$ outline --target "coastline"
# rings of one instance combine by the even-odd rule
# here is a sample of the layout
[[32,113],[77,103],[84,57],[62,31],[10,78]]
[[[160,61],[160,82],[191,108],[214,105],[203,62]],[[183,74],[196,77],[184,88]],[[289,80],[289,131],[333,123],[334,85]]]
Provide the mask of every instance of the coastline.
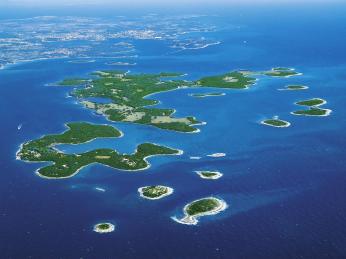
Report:
[[[111,125],[107,124],[101,124],[89,123],[88,121],[88,123],[93,125],[110,126],[116,129],[120,134],[118,137],[98,137],[91,139],[87,141],[76,144],[72,143],[52,143],[49,147],[61,152],[58,148],[54,147],[57,145],[66,145],[64,144],[71,145],[77,145],[89,143],[97,139],[101,139],[112,138],[112,139],[121,138],[125,135],[124,134],[122,131],[115,127]],[[23,147],[23,145],[33,140],[29,140],[20,144],[18,149],[16,152],[16,160],[35,163],[36,162],[42,162],[40,161],[33,161],[23,160],[19,157],[18,153],[20,152]],[[63,134],[69,130],[69,127],[67,126],[67,122],[62,125],[67,129],[60,134]],[[39,139],[52,134],[47,134],[45,135],[41,135],[41,136],[36,139]],[[51,162],[49,161],[41,161],[44,162]]]

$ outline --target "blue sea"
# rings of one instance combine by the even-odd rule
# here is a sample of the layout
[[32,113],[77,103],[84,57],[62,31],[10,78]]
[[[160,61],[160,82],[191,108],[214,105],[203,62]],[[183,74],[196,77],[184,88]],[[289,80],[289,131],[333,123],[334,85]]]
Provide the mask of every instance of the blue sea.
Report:
[[[122,62],[136,62],[133,66],[111,66],[106,63],[120,61],[110,57],[115,53],[107,53],[102,57],[87,57],[94,62],[69,62],[81,59],[76,57],[56,58],[23,62],[5,66],[0,72],[0,113],[1,117],[0,180],[0,258],[248,258],[346,258],[346,90],[346,4],[316,4],[312,5],[239,6],[204,10],[184,9],[185,14],[207,14],[193,19],[198,22],[209,25],[214,29],[206,32],[196,31],[197,38],[211,44],[202,48],[173,49],[167,40],[143,39],[131,39],[136,58],[123,57]],[[39,177],[33,172],[44,164],[28,163],[16,160],[16,153],[21,143],[48,134],[54,134],[64,131],[66,122],[83,121],[94,123],[109,123],[106,119],[84,108],[67,94],[73,89],[48,85],[67,77],[84,76],[95,70],[122,69],[136,73],[183,72],[189,80],[239,69],[262,71],[277,66],[293,67],[304,75],[287,78],[260,77],[256,85],[247,90],[184,89],[157,94],[149,97],[160,101],[159,107],[177,109],[176,116],[194,116],[208,124],[197,127],[202,131],[197,134],[187,134],[161,130],[150,126],[121,123],[110,123],[124,132],[124,137],[117,139],[100,139],[76,146],[62,145],[57,148],[67,153],[88,151],[98,147],[114,148],[122,152],[133,152],[139,143],[153,142],[184,150],[183,156],[162,156],[149,158],[151,167],[145,171],[125,172],[99,165],[89,166],[70,179],[48,180]],[[218,215],[201,218],[197,226],[182,225],[172,220],[172,216],[181,216],[184,204],[210,195],[224,199],[230,207]],[[70,10],[9,10],[0,11],[0,24],[8,19],[22,19],[44,15],[90,17],[98,15],[103,19],[111,20],[116,15],[109,11],[78,10],[77,14]],[[293,102],[318,96],[327,100],[325,107],[333,111],[329,117],[310,117],[296,116],[289,114],[298,108]],[[174,188],[174,194],[159,201],[143,200],[136,190],[143,185],[166,185]],[[260,125],[260,120],[277,116],[292,123],[290,128],[281,129]],[[117,226],[113,233],[100,235],[92,231],[93,225],[103,221],[112,222]],[[203,180],[196,175],[195,170],[219,170],[224,176],[216,181]],[[189,93],[226,92],[224,97],[192,98]],[[310,87],[305,91],[277,91],[288,84],[303,84]],[[179,10],[155,10],[160,17],[178,14]],[[226,157],[210,158],[205,155],[219,152],[226,153]],[[133,17],[134,13],[116,10],[118,15]],[[174,44],[183,44],[185,40],[181,34]],[[187,22],[179,25],[181,30],[190,26]],[[201,160],[191,160],[189,156],[201,156]],[[150,10],[143,10],[141,16]]]

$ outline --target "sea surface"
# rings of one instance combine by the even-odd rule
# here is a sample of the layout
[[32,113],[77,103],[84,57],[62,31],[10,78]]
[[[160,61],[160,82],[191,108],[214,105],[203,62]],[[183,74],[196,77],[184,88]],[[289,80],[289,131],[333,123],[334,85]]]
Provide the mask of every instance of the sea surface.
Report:
[[[188,41],[182,33],[162,40],[130,38],[112,40],[105,44],[102,58],[94,57],[91,52],[84,58],[93,62],[80,62],[80,56],[51,58],[7,65],[0,72],[0,113],[1,117],[0,178],[0,258],[265,258],[346,258],[346,90],[346,6],[341,4],[309,6],[239,6],[227,9],[198,10],[202,15],[192,19],[203,24],[208,24],[210,31],[189,33]],[[183,156],[162,156],[149,158],[151,166],[147,171],[125,172],[99,165],[89,166],[72,178],[60,180],[42,179],[33,172],[44,164],[28,163],[16,160],[16,153],[21,143],[48,134],[54,134],[64,131],[66,122],[83,121],[94,123],[109,123],[106,119],[84,108],[68,95],[72,88],[48,85],[67,77],[84,76],[95,70],[119,69],[136,73],[183,72],[187,79],[196,79],[202,76],[219,74],[238,69],[261,71],[278,66],[293,67],[304,75],[288,78],[276,78],[260,77],[256,85],[247,90],[202,89],[184,89],[156,94],[148,98],[160,100],[158,107],[177,109],[176,116],[194,116],[208,124],[197,127],[202,131],[197,134],[187,134],[161,130],[150,126],[121,123],[110,123],[124,132],[124,137],[117,139],[100,139],[76,146],[60,145],[59,149],[68,153],[85,151],[100,147],[114,148],[122,152],[132,153],[139,143],[152,142],[184,150]],[[172,216],[181,216],[184,205],[194,200],[209,196],[220,197],[228,203],[228,209],[218,215],[201,218],[197,226],[182,225],[172,220]],[[318,96],[328,101],[325,107],[333,110],[329,117],[313,117],[293,116],[290,112],[299,109],[293,102]],[[138,187],[156,184],[166,185],[174,188],[174,194],[159,201],[143,200],[137,193]],[[137,57],[114,59],[114,53],[107,53],[106,45],[118,41],[129,41]],[[291,127],[281,129],[260,125],[260,120],[277,116],[292,123]],[[113,222],[116,226],[114,233],[100,235],[92,231],[93,225],[102,221]],[[12,19],[44,15],[38,11],[25,14],[24,10],[14,12],[12,17],[6,12],[0,12],[0,24]],[[198,177],[195,170],[217,170],[223,173],[223,177],[212,182]],[[303,84],[310,87],[305,91],[277,91],[288,84]],[[223,97],[192,98],[189,93],[225,92]],[[104,12],[97,18],[117,21],[111,12]],[[44,12],[63,18],[66,14],[63,10]],[[189,21],[175,26],[180,31],[189,30]],[[137,63],[131,66],[110,66],[109,62]],[[219,152],[226,153],[226,157],[212,158],[206,155]],[[157,11],[160,17],[177,14]],[[189,156],[201,156],[200,160],[191,160]],[[97,16],[89,10],[84,16]],[[192,10],[183,10],[187,14],[197,14]],[[74,14],[80,18],[84,14],[80,11]],[[160,30],[161,23],[156,23],[155,30]],[[125,20],[133,14],[123,13]],[[135,19],[141,24],[140,15]]]

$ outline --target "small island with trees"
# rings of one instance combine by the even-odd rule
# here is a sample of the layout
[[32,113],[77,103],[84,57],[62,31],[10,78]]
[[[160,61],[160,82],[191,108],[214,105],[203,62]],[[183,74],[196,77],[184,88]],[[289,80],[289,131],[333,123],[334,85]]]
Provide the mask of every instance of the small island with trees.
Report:
[[274,127],[283,128],[289,127],[291,125],[290,122],[283,120],[279,119],[278,116],[275,116],[271,119],[266,119],[262,121],[261,120],[261,124]]
[[186,205],[183,210],[184,214],[184,217],[180,219],[176,218],[177,217],[172,217],[172,219],[179,223],[189,225],[195,225],[198,223],[198,219],[203,216],[215,215],[223,211],[228,207],[227,203],[223,200],[218,198],[212,197],[206,197],[208,198],[204,198],[196,200]]
[[218,171],[195,171],[200,177],[204,179],[215,180],[220,178],[224,175]]
[[310,87],[303,85],[288,85],[284,88],[278,89],[279,90],[284,90],[295,91],[306,90]]
[[295,69],[291,68],[279,67],[275,67],[277,68],[273,68],[269,71],[263,72],[263,74],[268,76],[275,77],[289,77],[294,76],[301,75],[301,73],[296,72]]
[[103,223],[99,223],[95,225],[94,224],[93,231],[101,234],[103,234],[113,232],[115,229],[115,225],[111,223],[107,222]]
[[172,194],[174,190],[172,188],[165,186],[160,185],[156,185],[154,186],[150,186],[140,187],[138,190],[139,193],[141,197],[148,199],[153,200],[161,199]]

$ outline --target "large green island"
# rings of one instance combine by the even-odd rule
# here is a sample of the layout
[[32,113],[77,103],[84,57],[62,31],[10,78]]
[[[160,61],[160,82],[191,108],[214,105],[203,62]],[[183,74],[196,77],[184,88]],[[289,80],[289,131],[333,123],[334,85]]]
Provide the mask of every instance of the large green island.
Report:
[[[110,121],[136,123],[154,126],[162,129],[171,130],[182,132],[198,132],[199,130],[195,126],[203,123],[191,116],[180,118],[174,117],[175,109],[164,109],[153,107],[160,102],[156,100],[148,99],[149,96],[158,93],[182,88],[201,87],[208,87],[230,89],[245,89],[255,84],[256,80],[252,75],[263,75],[279,77],[298,75],[299,73],[290,68],[273,68],[272,70],[263,72],[239,71],[234,71],[219,75],[203,77],[195,81],[183,80],[184,74],[176,73],[142,74],[131,74],[121,71],[97,71],[91,74],[90,78],[78,78],[66,79],[58,84],[64,86],[69,86],[73,85],[77,87],[71,94],[76,97],[86,108],[94,110],[98,114],[106,116]],[[217,94],[214,93],[210,94],[198,94],[192,95],[197,97],[216,96],[222,95],[225,93]],[[97,97],[110,100],[109,104],[88,99]]]
[[[79,86],[84,82],[84,87],[77,87],[71,94],[79,99],[80,103],[84,105],[86,108],[95,110],[97,114],[105,115],[111,121],[115,121],[144,124],[154,126],[162,129],[171,130],[182,132],[198,132],[199,130],[193,126],[201,124],[202,123],[192,116],[181,118],[174,117],[175,110],[155,108],[154,105],[160,103],[156,100],[148,99],[148,96],[161,92],[190,87],[212,87],[234,89],[242,89],[247,88],[255,83],[255,78],[248,77],[242,73],[236,71],[217,76],[204,77],[196,81],[189,81],[180,79],[184,74],[174,73],[144,74],[130,74],[120,71],[95,71],[89,79],[78,79],[80,78],[66,79],[58,84],[62,86]],[[108,103],[100,103],[88,100],[91,97],[106,98],[111,101]]]
[[73,176],[86,166],[95,163],[99,163],[116,169],[134,171],[148,168],[149,164],[145,159],[155,155],[180,155],[182,151],[149,143],[140,144],[133,154],[119,154],[116,150],[108,149],[96,149],[85,153],[77,154],[65,154],[54,147],[59,144],[79,144],[88,142],[96,138],[116,138],[121,136],[121,132],[111,126],[105,125],[96,125],[84,122],[67,123],[68,130],[61,134],[44,136],[39,139],[22,144],[17,154],[17,158],[25,161],[36,162],[51,162],[46,166],[38,169],[37,174],[42,177],[49,178],[65,178]]
[[198,219],[203,216],[214,215],[219,213],[227,208],[228,206],[226,202],[220,199],[213,197],[206,197],[208,198],[204,198],[197,200],[196,200],[186,205],[183,210],[184,214],[184,217],[180,219],[176,218],[177,217],[172,217],[172,219],[179,223],[189,225],[195,225],[198,223]]

